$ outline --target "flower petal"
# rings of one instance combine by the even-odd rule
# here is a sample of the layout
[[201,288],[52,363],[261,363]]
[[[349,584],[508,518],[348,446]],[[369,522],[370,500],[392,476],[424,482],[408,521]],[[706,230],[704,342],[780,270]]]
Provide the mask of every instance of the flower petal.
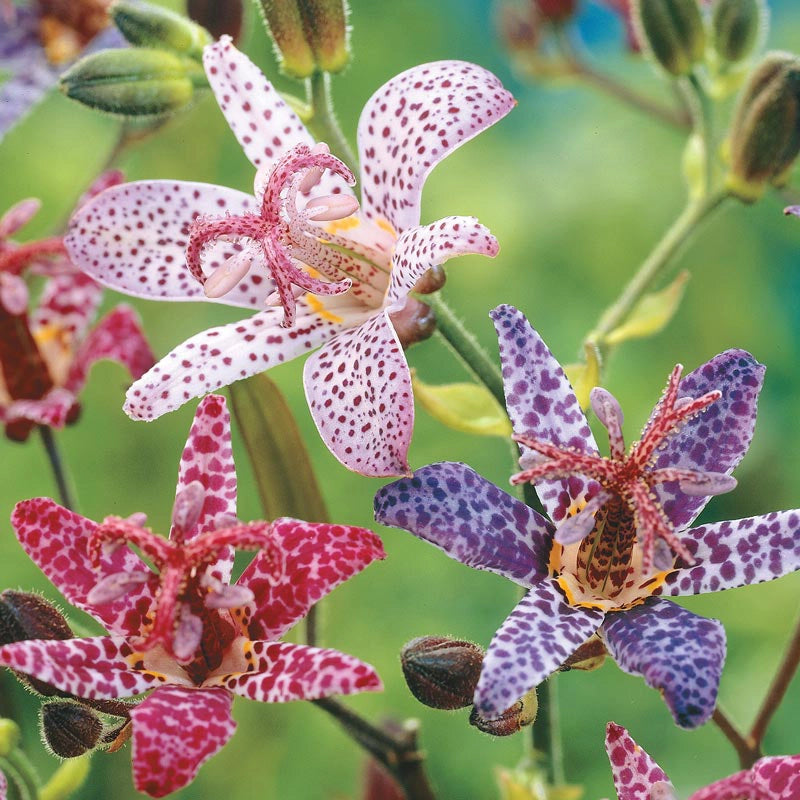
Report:
[[18,503],[10,519],[21,544],[27,553],[70,603],[86,611],[97,619],[112,633],[138,636],[158,582],[155,574],[151,580],[111,603],[95,606],[86,601],[87,595],[98,582],[101,575],[123,572],[132,573],[147,569],[143,562],[125,546],[104,557],[100,573],[92,569],[87,552],[88,537],[97,529],[97,524],[60,506],[48,498],[36,498]]
[[347,695],[367,691],[380,691],[383,687],[381,681],[371,666],[349,655],[333,650],[279,642],[256,641],[245,644],[254,660],[254,671],[213,678],[207,681],[207,685],[218,684],[241,696],[264,702],[284,702],[301,699],[313,700],[334,695]]
[[553,534],[552,524],[535,511],[492,484],[466,465],[452,462],[445,462],[427,466],[415,472],[412,478],[402,479],[383,487],[375,496],[375,518],[382,524],[404,529],[438,547],[452,558],[474,568],[487,570],[504,576],[524,586],[529,586],[547,574],[547,565]]
[[698,727],[709,719],[714,709],[726,650],[725,632],[719,621],[700,617],[667,600],[656,599],[627,611],[609,614],[601,630],[601,634],[612,656],[623,671],[643,677],[647,685],[661,691],[677,725],[689,729]]
[[[64,242],[74,263],[101,284],[136,297],[177,301],[195,301],[200,300],[260,309],[275,287],[271,279],[255,270],[223,297],[211,300],[207,298],[200,283],[192,277],[186,265],[185,251],[192,222],[200,215],[219,216],[256,211],[254,197],[232,189],[201,183],[159,180],[134,182],[110,187],[83,206],[73,216]],[[237,246],[219,239],[204,250],[204,267],[209,274],[237,251]]]
[[428,225],[411,228],[401,235],[397,243],[392,261],[393,265],[387,299],[387,305],[392,305],[404,299],[427,270],[457,256],[468,254],[477,254],[495,257],[499,250],[499,245],[488,229],[472,217],[461,217],[453,216],[444,218]]
[[51,390],[41,399],[33,400],[17,400],[12,402],[3,410],[2,415],[5,422],[9,423],[19,420],[27,420],[33,423],[59,429],[64,427],[68,416],[76,401],[75,395],[69,391],[58,387]]
[[84,336],[101,302],[103,289],[96,282],[83,273],[73,271],[54,276],[46,281],[38,306],[31,316],[31,329],[40,341],[44,340],[45,348],[48,335],[68,335],[70,339],[80,341]]
[[236,583],[251,590],[255,594],[254,609],[247,623],[250,638],[272,640],[279,638],[307,613],[311,606],[343,582],[359,572],[376,559],[383,559],[385,555],[380,538],[367,529],[351,526],[307,522],[286,518],[275,520],[271,528],[270,539],[283,558],[283,568],[279,581],[274,578],[274,552],[259,552]]
[[414,411],[410,373],[404,352],[386,311],[377,314],[355,329],[341,334],[307,360],[304,369],[304,387],[311,414],[323,440],[336,458],[348,468],[363,475],[378,477],[408,474],[408,450],[413,429]]
[[752,768],[754,786],[759,793],[757,796],[758,800],[796,800],[800,795],[800,755],[788,756],[767,757],[759,760]]
[[518,604],[495,635],[485,657],[475,696],[475,704],[480,714],[488,718],[496,717],[553,672],[588,638],[595,633],[603,620],[603,611],[569,606],[552,580],[547,578],[535,585]]
[[7,781],[4,774],[0,770],[0,800],[6,800],[7,796],[7,790],[8,786]]
[[662,594],[675,596],[708,593],[772,580],[800,569],[800,510],[790,510],[737,520],[719,522],[691,529],[683,533],[682,540],[698,562],[695,566],[678,569],[668,576]]
[[98,636],[93,638],[58,640],[36,639],[13,643],[0,648],[0,664],[25,674],[30,675],[63,691],[82,698],[93,699],[112,699],[130,697],[140,694],[158,685],[158,677],[153,673],[133,670],[130,661],[133,651],[123,637]]
[[[669,438],[653,465],[655,469],[673,467],[697,470],[731,473],[748,449],[753,434],[758,396],[762,385],[765,368],[744,350],[727,350],[696,369],[680,382],[678,397],[698,397],[714,389],[722,391],[722,398],[711,405],[702,413],[690,420],[673,436]],[[675,482],[658,485],[656,491],[666,514],[677,529],[687,526],[704,508],[710,497],[687,496]]]
[[[571,447],[583,453],[597,454],[597,447],[585,416],[561,366],[521,312],[509,305],[500,305],[490,313],[497,331],[502,365],[507,409],[516,434],[538,438],[561,447]],[[599,490],[599,483],[579,475],[573,475],[566,479],[543,481],[537,484],[537,493],[552,519],[557,523],[564,518],[572,505],[574,511]],[[530,450],[523,445],[521,463]]]
[[650,791],[652,784],[660,781],[669,782],[669,778],[644,749],[635,742],[625,728],[610,721],[607,726],[605,744],[611,767],[616,791],[620,800],[651,800]]
[[495,75],[476,65],[459,61],[439,61],[415,67],[396,76],[377,90],[364,106],[358,126],[358,145],[361,166],[362,207],[369,218],[385,218],[399,234],[420,223],[420,193],[431,169],[451,152],[505,116],[516,103]]
[[177,408],[194,398],[308,352],[351,325],[349,318],[318,314],[302,297],[298,300],[296,325],[289,329],[280,326],[284,316],[283,308],[266,309],[245,320],[206,330],[190,338],[169,353],[128,390],[125,410],[131,418],[151,420]]
[[182,788],[193,780],[201,766],[224,746],[235,732],[236,724],[231,717],[232,695],[224,689],[205,688],[161,687],[130,711],[133,724],[133,747],[132,760],[135,788],[153,797],[162,797]]

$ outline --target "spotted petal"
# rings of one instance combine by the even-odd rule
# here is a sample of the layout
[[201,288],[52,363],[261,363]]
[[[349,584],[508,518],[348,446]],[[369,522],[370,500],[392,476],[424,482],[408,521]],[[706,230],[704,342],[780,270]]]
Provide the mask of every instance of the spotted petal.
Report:
[[[490,313],[496,328],[499,342],[507,409],[516,434],[540,439],[561,447],[570,447],[584,453],[597,454],[597,447],[585,416],[561,366],[521,312],[509,305],[500,305]],[[537,486],[538,495],[553,521],[558,522],[564,518],[571,506],[596,494],[600,487],[596,482],[574,474],[567,479],[540,482]],[[524,469],[528,449],[523,446],[521,462]]]
[[304,387],[311,413],[322,439],[338,460],[350,469],[361,474],[374,477],[408,474],[408,450],[413,429],[414,411],[410,374],[405,354],[386,312],[380,312],[355,329],[338,336],[306,361],[304,369]]
[[47,280],[37,308],[31,316],[31,328],[40,341],[46,345],[49,336],[67,334],[73,339],[82,340],[98,309],[102,296],[102,288],[94,281],[83,273],[73,271],[63,274],[59,274]]
[[[138,635],[144,622],[143,615],[147,613],[157,581],[157,576],[111,603],[95,606],[87,601],[87,595],[98,582],[100,573],[91,568],[87,552],[87,541],[97,527],[96,523],[60,506],[48,498],[36,498],[18,503],[11,517],[11,521],[20,542],[27,553],[70,603],[88,612],[97,619],[111,632],[126,635]],[[102,574],[114,574],[124,572],[137,572],[147,568],[132,551],[123,547],[104,557]]]
[[6,800],[7,796],[7,781],[5,775],[0,770],[0,800]]
[[611,722],[607,724],[605,745],[612,770],[615,787],[619,800],[651,800],[651,786],[658,782],[669,782],[669,778],[648,754],[634,741],[625,728]]
[[553,526],[539,514],[497,487],[464,464],[445,462],[427,466],[415,472],[413,478],[405,478],[383,487],[375,496],[375,518],[382,524],[405,529],[438,547],[452,558],[474,568],[483,569],[502,575],[524,586],[529,586],[546,575],[548,557],[553,535]]
[[701,789],[691,795],[689,800],[762,800],[796,800],[800,795],[800,755],[765,757],[756,762],[750,770],[741,771]]
[[254,671],[210,679],[207,684],[218,684],[241,696],[264,702],[284,702],[301,699],[317,699],[334,695],[345,695],[368,691],[382,690],[382,683],[372,667],[346,654],[333,650],[286,643],[256,641],[246,643],[245,648],[249,649],[254,666]]
[[481,225],[474,217],[445,217],[429,225],[415,227],[402,234],[397,243],[392,261],[393,266],[386,304],[392,305],[403,300],[427,270],[459,255],[477,254],[495,257],[500,249],[497,241],[485,226]]
[[385,218],[399,234],[420,223],[420,193],[429,172],[448,154],[505,116],[516,105],[513,97],[505,90],[497,77],[477,65],[459,61],[440,61],[418,66],[397,75],[375,92],[363,109],[358,126],[358,145],[361,166],[362,207],[369,218]]
[[232,694],[223,689],[200,689],[167,686],[159,688],[141,703],[131,710],[133,725],[133,752],[132,756],[134,783],[137,790],[153,797],[162,797],[180,789],[193,780],[201,766],[221,749],[235,732],[236,724],[231,717]]
[[667,600],[656,599],[628,611],[609,614],[600,632],[612,656],[623,671],[642,676],[648,685],[662,693],[676,723],[681,727],[689,729],[698,727],[708,720],[714,710],[726,649],[724,629],[719,621],[700,617]]
[[41,399],[31,400],[15,400],[4,409],[0,409],[0,418],[9,423],[19,420],[26,420],[32,423],[60,429],[65,425],[70,411],[76,403],[75,395],[69,391],[58,387],[51,390]]
[[603,613],[594,609],[586,609],[569,606],[552,580],[547,577],[534,586],[518,604],[494,636],[484,661],[475,696],[475,704],[482,716],[489,718],[497,716],[555,671],[585,640],[595,633],[603,620]]
[[279,638],[307,613],[311,606],[341,583],[359,572],[374,560],[385,558],[381,541],[373,532],[359,527],[306,522],[285,518],[274,521],[270,531],[270,539],[282,556],[282,572],[279,579],[275,578],[274,553],[259,553],[245,570],[237,584],[251,590],[255,596],[248,622],[249,638],[272,640]]
[[[673,436],[668,439],[654,465],[655,468],[673,467],[696,470],[731,473],[748,449],[754,429],[758,396],[762,385],[765,368],[744,350],[728,350],[715,357],[689,374],[680,382],[678,397],[698,397],[716,388],[722,392],[722,398],[708,407],[704,412],[689,421]],[[677,483],[665,483],[656,488],[662,506],[675,527],[679,529],[688,525],[702,510],[710,498],[689,496],[679,490]]]

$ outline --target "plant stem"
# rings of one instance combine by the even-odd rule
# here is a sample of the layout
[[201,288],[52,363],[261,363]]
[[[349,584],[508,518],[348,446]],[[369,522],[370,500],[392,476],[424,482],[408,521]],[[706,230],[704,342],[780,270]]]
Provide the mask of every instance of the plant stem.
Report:
[[424,301],[433,308],[436,316],[436,331],[446,342],[468,370],[490,391],[504,409],[505,407],[505,397],[502,376],[499,368],[491,359],[471,332],[465,327],[438,292],[424,297]]
[[308,80],[308,95],[313,114],[307,125],[318,141],[324,141],[329,145],[331,152],[351,168],[355,168],[357,164],[357,159],[341,129],[336,117],[330,92],[330,77],[328,73],[317,71]]
[[71,487],[71,483],[51,428],[40,424],[39,430],[57,487],[61,505],[70,510],[75,511],[76,505]]
[[0,766],[14,784],[18,790],[21,800],[37,800],[39,793],[40,781],[36,771],[28,759],[20,749],[16,748],[4,757],[0,758]]
[[538,709],[536,718],[532,729],[534,751],[542,755],[545,765],[546,779],[549,784],[557,787],[565,784],[565,778],[557,685],[557,677],[554,673],[538,688]]
[[709,98],[696,74],[692,71],[686,79],[686,83],[681,85],[687,100],[687,104],[692,114],[692,123],[693,131],[703,140],[705,177],[705,196],[710,193],[713,180],[713,169],[715,152],[713,122],[713,110]]
[[750,741],[741,733],[721,706],[718,704],[713,713],[712,719],[717,726],[733,746],[737,753],[740,762],[740,766],[745,769],[751,767],[760,756],[760,747],[754,747]]
[[387,769],[402,787],[408,800],[434,800],[435,796],[424,770],[424,755],[417,747],[417,724],[410,720],[404,725],[402,734],[395,735],[382,731],[336,700],[328,698],[313,701],[314,704],[335,718],[351,737],[374,758]]

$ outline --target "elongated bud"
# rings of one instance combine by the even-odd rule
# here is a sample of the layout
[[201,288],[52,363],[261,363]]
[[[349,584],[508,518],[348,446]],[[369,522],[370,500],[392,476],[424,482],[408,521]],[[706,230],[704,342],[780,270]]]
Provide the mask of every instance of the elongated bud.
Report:
[[92,108],[128,117],[153,116],[174,112],[188,105],[193,98],[195,87],[205,85],[206,81],[201,65],[191,59],[162,50],[139,48],[102,51],[84,58],[62,75],[60,87],[66,96]]
[[99,744],[103,729],[103,725],[99,717],[94,711],[79,703],[71,701],[55,701],[42,705],[40,722],[43,739],[54,754],[62,758],[74,758],[92,750]]
[[430,338],[436,330],[436,320],[434,311],[427,304],[409,296],[401,309],[391,312],[390,318],[402,346],[405,350],[410,346]]
[[0,718],[0,757],[6,758],[16,749],[19,744],[21,737],[21,732],[17,723],[10,719],[6,718]]
[[532,689],[518,701],[497,718],[489,720],[481,716],[475,706],[470,714],[469,723],[480,730],[494,736],[507,736],[515,733],[534,722],[538,709],[538,702],[536,690]]
[[752,54],[766,24],[766,9],[762,0],[717,0],[712,13],[712,41],[714,49],[723,62],[736,63],[744,60]]
[[189,19],[162,7],[143,2],[128,2],[124,0],[118,0],[111,10],[111,16],[116,26],[127,40],[136,47],[167,49],[201,62],[203,48],[213,40],[207,30]]
[[634,0],[632,9],[634,25],[639,39],[644,43],[646,50],[664,70],[676,77],[688,74],[695,63],[703,59],[705,47],[705,32],[701,12],[697,0]]
[[431,294],[441,289],[446,284],[446,272],[443,266],[437,265],[427,270],[417,282],[413,288],[413,291],[420,294]]
[[461,708],[472,704],[483,660],[483,652],[480,647],[470,642],[439,636],[423,636],[408,642],[401,651],[401,665],[408,688],[417,700],[432,708],[448,710]]
[[243,0],[187,0],[187,12],[190,18],[202,25],[212,36],[215,40],[224,35],[231,36],[235,45],[241,36],[243,21]]
[[345,0],[258,0],[264,21],[273,40],[283,71],[292,77],[301,78],[310,77],[315,71],[339,72],[348,64],[350,58],[347,21],[348,10]]
[[730,136],[731,164],[727,182],[728,189],[745,202],[754,202],[763,194],[768,183],[781,184],[800,151],[800,58],[787,52],[773,52],[767,54],[751,75],[741,95],[733,121]]

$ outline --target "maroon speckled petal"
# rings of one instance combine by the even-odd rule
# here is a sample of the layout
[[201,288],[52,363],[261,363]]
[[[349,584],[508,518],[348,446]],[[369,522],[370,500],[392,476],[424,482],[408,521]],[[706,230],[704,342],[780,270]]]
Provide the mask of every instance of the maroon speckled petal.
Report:
[[82,340],[101,302],[103,289],[96,282],[82,273],[74,271],[56,275],[46,281],[38,306],[31,316],[31,330],[46,336],[48,330],[63,331],[71,336],[71,341]]
[[7,800],[7,781],[5,775],[0,770],[0,800]]
[[689,800],[798,800],[800,796],[800,755],[765,757],[756,762],[750,770],[740,771],[699,790],[690,795]]
[[619,800],[651,800],[650,790],[653,784],[659,782],[669,782],[669,778],[650,756],[634,741],[625,728],[610,721],[607,726],[605,743]]
[[36,400],[15,400],[4,409],[0,409],[0,418],[7,422],[11,422],[24,419],[36,424],[44,425],[58,429],[63,428],[66,423],[69,413],[76,401],[76,397],[71,391],[57,387],[49,391],[43,398]]

